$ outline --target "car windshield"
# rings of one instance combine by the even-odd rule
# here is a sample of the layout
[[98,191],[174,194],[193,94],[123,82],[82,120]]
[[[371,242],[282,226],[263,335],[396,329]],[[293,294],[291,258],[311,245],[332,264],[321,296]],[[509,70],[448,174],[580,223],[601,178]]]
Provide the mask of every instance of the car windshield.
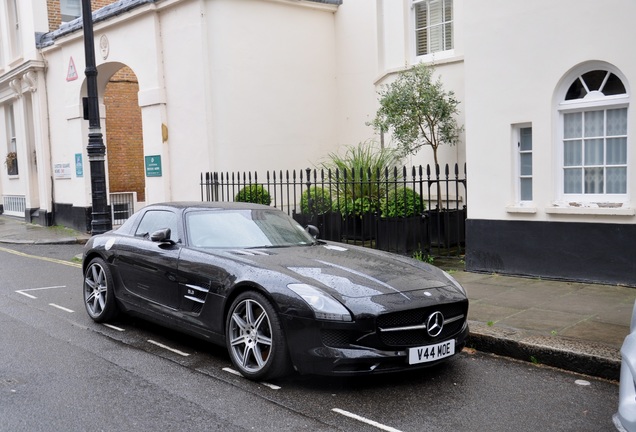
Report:
[[313,244],[314,240],[304,229],[291,218],[279,210],[255,209],[239,210],[217,210],[189,212],[186,217],[186,227],[188,234],[189,244],[195,247],[214,248],[242,248],[281,247]]

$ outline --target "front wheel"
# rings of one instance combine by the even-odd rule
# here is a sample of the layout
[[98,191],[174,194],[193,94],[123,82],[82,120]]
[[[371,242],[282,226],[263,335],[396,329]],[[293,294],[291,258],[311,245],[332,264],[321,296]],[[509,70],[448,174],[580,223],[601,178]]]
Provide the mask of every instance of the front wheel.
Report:
[[249,291],[239,295],[233,302],[226,320],[226,334],[227,346],[232,362],[242,375],[249,379],[257,380],[270,379],[282,376],[289,371],[289,363],[287,345],[278,316],[270,302],[260,293]]
[[104,260],[100,258],[93,258],[87,267],[84,278],[83,296],[85,307],[90,318],[99,323],[107,321],[113,318],[117,312],[117,306],[113,291],[113,279],[109,268]]

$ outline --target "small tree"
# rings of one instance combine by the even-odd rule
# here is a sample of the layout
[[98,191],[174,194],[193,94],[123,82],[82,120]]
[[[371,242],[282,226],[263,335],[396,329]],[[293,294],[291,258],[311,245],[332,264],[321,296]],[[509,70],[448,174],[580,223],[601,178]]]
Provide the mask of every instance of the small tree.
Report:
[[[393,137],[398,143],[398,147],[403,154],[414,154],[422,147],[428,145],[432,148],[435,166],[439,165],[437,151],[442,144],[454,145],[459,142],[459,136],[463,128],[458,125],[455,116],[457,115],[459,102],[452,91],[445,91],[439,77],[434,83],[433,78],[434,69],[422,63],[399,74],[394,82],[385,86],[379,93],[379,99],[380,107],[372,124],[376,130],[381,132],[390,131]],[[438,206],[441,210],[441,190],[438,182]]]

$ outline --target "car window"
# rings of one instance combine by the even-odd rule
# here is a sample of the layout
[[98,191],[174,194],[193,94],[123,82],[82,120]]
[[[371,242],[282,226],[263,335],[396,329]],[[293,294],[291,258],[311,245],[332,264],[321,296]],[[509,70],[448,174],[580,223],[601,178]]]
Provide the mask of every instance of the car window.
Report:
[[282,212],[274,210],[217,210],[213,211],[201,211],[189,213],[186,218],[187,230],[190,244],[196,247],[229,248],[275,247],[312,244],[313,240],[302,227]]
[[179,240],[178,224],[176,215],[170,211],[158,210],[153,210],[145,213],[135,233],[135,236],[142,237],[147,237],[154,232],[162,229],[169,228],[171,229],[171,235],[170,239],[176,242]]

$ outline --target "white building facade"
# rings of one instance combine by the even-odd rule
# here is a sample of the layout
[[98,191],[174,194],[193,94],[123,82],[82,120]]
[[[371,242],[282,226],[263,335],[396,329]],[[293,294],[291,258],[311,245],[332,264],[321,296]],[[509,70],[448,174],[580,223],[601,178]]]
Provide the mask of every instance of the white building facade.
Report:
[[[319,165],[329,154],[371,139],[391,145],[390,134],[380,138],[368,124],[377,113],[377,92],[401,71],[421,61],[433,65],[444,84],[461,101],[458,123],[466,128],[460,145],[440,148],[440,162],[468,166],[468,195],[460,198],[468,206],[466,267],[470,270],[635,284],[636,250],[631,240],[636,233],[634,170],[636,154],[631,148],[634,123],[630,90],[636,78],[636,61],[628,49],[636,5],[628,0],[611,0],[602,4],[592,0],[471,2],[464,0],[120,0],[94,10],[95,45],[109,181],[124,175],[130,158],[139,158],[144,183],[133,207],[159,201],[200,199],[200,173],[302,169]],[[47,0],[4,0],[0,1],[0,150],[16,154],[17,172],[7,166],[0,173],[3,211],[42,224],[56,223],[82,229],[90,227],[90,170],[86,153],[88,126],[83,117],[82,99],[86,94],[83,36],[75,0],[61,0],[65,24],[52,29],[46,19]],[[140,112],[141,151],[134,157],[112,143],[118,125],[106,127],[106,110],[115,106],[103,97],[111,80],[123,69],[130,70],[139,86],[133,102]],[[415,165],[431,163],[431,152],[426,147],[404,161]]]
[[465,13],[465,96],[468,174],[469,184],[466,267],[472,270],[636,285],[636,189],[634,140],[636,112],[633,108],[632,89],[636,82],[636,58],[630,53],[629,42],[636,34],[630,19],[636,14],[636,4],[627,0],[603,2],[569,0],[556,2],[545,0],[527,2],[502,0],[476,3],[465,2]]

